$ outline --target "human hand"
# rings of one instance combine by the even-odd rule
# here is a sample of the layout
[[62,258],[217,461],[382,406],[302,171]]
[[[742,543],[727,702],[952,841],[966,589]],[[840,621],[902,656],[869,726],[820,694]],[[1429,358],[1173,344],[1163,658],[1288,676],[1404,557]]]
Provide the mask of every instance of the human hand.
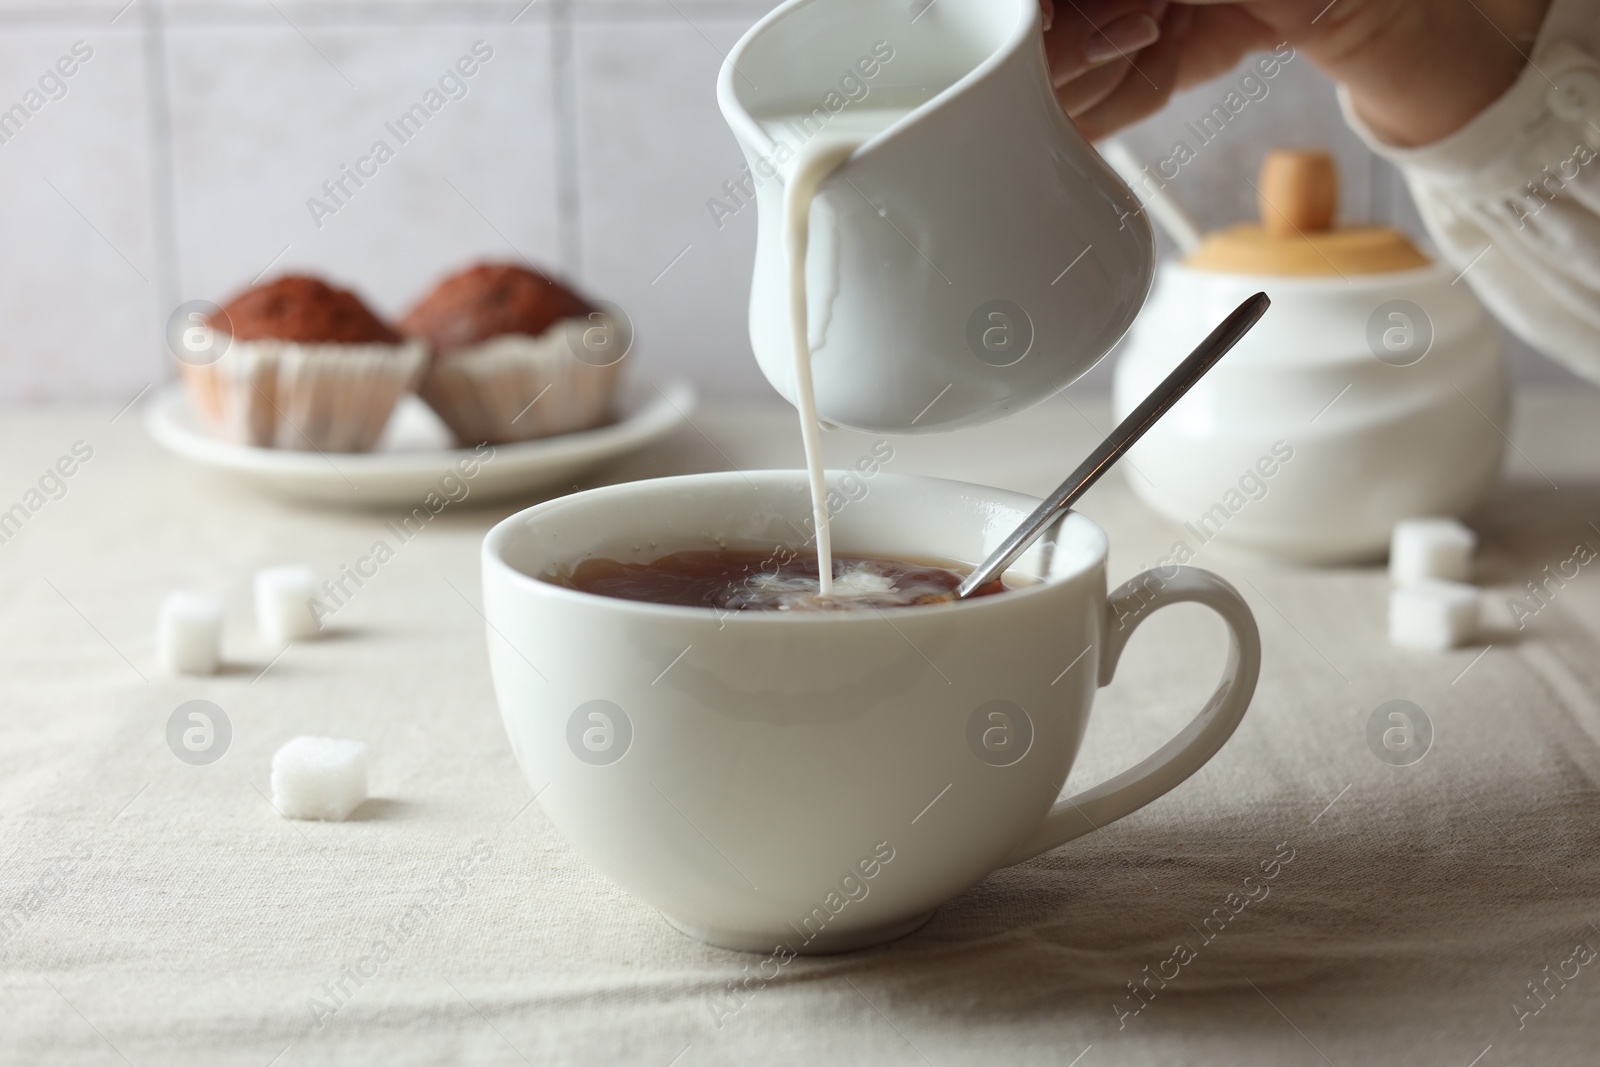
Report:
[[1084,136],[1095,141],[1162,108],[1176,87],[1179,62],[1192,8],[1160,0],[1041,0],[1045,27],[1044,42],[1057,98]]
[[[1099,139],[1161,108],[1173,92],[1206,81],[1231,69],[1245,55],[1288,43],[1349,90],[1356,112],[1384,139],[1401,147],[1431,143],[1457,130],[1506,91],[1521,71],[1551,0],[1296,0],[1175,0],[1170,4],[1135,0],[1041,0],[1048,26],[1045,39],[1058,97],[1088,138]],[[1121,50],[1105,60],[1107,38]]]

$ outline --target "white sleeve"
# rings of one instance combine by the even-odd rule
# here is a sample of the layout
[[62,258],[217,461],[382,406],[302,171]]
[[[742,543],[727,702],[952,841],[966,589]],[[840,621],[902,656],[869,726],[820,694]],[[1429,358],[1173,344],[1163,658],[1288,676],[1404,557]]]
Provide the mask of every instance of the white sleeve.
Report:
[[1590,380],[1600,383],[1600,63],[1579,43],[1592,47],[1599,5],[1591,0],[1555,0],[1529,63],[1511,89],[1465,127],[1441,141],[1413,150],[1385,145],[1357,116],[1342,88],[1339,95],[1346,119],[1374,151],[1401,169],[1433,240],[1491,311],[1517,336]]

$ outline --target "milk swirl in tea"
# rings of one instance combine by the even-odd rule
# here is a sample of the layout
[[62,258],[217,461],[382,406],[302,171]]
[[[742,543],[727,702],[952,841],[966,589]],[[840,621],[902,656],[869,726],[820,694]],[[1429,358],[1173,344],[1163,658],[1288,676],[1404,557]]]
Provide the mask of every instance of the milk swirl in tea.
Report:
[[[831,595],[819,595],[817,560],[813,557],[799,557],[785,551],[721,549],[676,552],[647,563],[628,563],[606,558],[590,558],[567,570],[543,576],[552,583],[603,596],[679,606],[711,608],[721,611],[826,611],[871,610],[952,602],[964,575],[956,569],[932,563],[916,563],[872,557],[842,556],[835,559],[836,574]],[[998,579],[976,591],[976,597],[1002,592],[1005,587]]]

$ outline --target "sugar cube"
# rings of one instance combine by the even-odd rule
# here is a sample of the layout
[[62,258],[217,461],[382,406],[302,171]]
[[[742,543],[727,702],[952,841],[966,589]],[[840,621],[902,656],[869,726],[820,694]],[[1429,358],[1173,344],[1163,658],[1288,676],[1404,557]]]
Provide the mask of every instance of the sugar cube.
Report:
[[1404,647],[1431,650],[1449,649],[1463,643],[1471,637],[1477,627],[1479,615],[1479,589],[1462,583],[1426,579],[1398,587],[1391,591],[1389,606],[1389,634],[1391,643]]
[[367,798],[366,744],[362,742],[300,735],[286,743],[273,755],[271,771],[272,804],[287,818],[342,821]]
[[317,594],[315,573],[309,566],[290,565],[266,568],[256,572],[254,584],[257,624],[263,635],[270,641],[282,643],[314,637],[320,631],[320,623],[311,605]]
[[1389,564],[1390,577],[1397,585],[1425,579],[1435,579],[1454,582],[1465,582],[1470,579],[1472,555],[1476,545],[1476,536],[1472,531],[1454,519],[1444,518],[1405,519],[1395,525],[1392,534]]
[[173,592],[163,600],[158,613],[157,636],[158,659],[164,669],[172,673],[201,675],[214,673],[219,663],[223,612],[221,602],[209,597],[183,592]]

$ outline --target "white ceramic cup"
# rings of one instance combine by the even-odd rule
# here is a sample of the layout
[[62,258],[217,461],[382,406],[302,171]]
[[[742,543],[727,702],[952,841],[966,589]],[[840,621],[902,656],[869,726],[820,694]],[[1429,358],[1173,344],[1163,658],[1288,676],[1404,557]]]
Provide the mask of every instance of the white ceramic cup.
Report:
[[[827,614],[733,613],[600,597],[539,580],[536,576],[592,556],[643,562],[674,551],[734,545],[803,549],[810,504],[803,471],[700,474],[609,486],[538,504],[496,525],[482,547],[491,669],[505,726],[519,765],[551,820],[600,871],[659,910],[679,930],[717,946],[752,951],[829,952],[875,944],[913,931],[934,909],[1001,866],[1021,862],[1131,813],[1179,784],[1216,753],[1243,717],[1257,679],[1261,649],[1253,616],[1233,587],[1209,572],[1185,567],[1146,572],[1106,597],[1106,536],[1076,513],[1011,569],[1036,580],[1008,592],[951,605]],[[1095,691],[1108,682],[1132,630],[1155,609],[1187,600],[1205,604],[1222,616],[1231,637],[1222,681],[1186,729],[1138,765],[1070,799],[1057,800],[1083,737]],[[834,472],[836,552],[913,559],[980,560],[1037,504],[1032,497],[930,478]]]

